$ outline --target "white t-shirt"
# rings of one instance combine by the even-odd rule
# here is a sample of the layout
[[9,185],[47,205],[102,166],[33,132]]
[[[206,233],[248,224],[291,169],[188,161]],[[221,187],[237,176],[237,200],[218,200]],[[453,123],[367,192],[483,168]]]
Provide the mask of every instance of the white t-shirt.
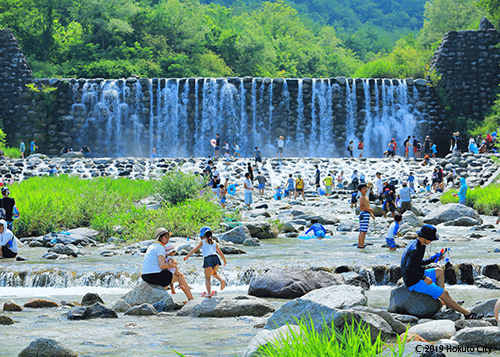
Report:
[[376,182],[377,190],[379,196],[383,191],[383,181],[382,179],[378,179]]
[[0,246],[7,246],[9,250],[13,252],[14,253],[18,253],[18,248],[16,240],[12,232],[10,231],[6,231],[1,235],[0,242]]
[[252,181],[251,183],[250,179],[245,179],[244,181],[245,191],[243,192],[248,193],[252,193],[252,190],[247,188],[248,187],[252,187]]
[[164,246],[158,243],[152,243],[148,248],[144,257],[143,264],[143,270],[142,274],[150,274],[162,272],[159,265],[158,257],[161,256],[165,257],[166,255]]
[[219,179],[219,177],[220,173],[219,173],[218,169],[215,169],[213,172],[213,178],[215,179]]
[[393,221],[390,226],[386,236],[386,238],[393,238],[395,237],[395,233],[397,233],[398,232],[394,232],[396,224],[396,223],[397,222]]
[[279,139],[278,142],[278,148],[283,148],[284,146],[284,140]]
[[203,257],[206,257],[212,255],[216,255],[216,244],[214,241],[212,244],[208,244],[205,239],[203,239],[202,250]]

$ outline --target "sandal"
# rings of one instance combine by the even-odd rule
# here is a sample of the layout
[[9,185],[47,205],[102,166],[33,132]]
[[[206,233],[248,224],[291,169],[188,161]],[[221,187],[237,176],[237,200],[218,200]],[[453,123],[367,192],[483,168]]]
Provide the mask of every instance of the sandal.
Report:
[[472,311],[469,315],[465,315],[465,319],[468,320],[475,320],[483,318],[483,315],[481,314],[478,315],[477,313],[473,312]]
[[358,249],[365,249],[365,246],[360,247],[362,246],[357,246]]
[[201,297],[206,297],[207,296],[207,292],[203,292],[201,295]]

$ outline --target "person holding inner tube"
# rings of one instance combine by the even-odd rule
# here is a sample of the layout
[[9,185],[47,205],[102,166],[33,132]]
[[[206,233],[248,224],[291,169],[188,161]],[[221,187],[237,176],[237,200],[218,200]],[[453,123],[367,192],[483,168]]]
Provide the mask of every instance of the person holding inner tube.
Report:
[[169,263],[166,262],[166,254],[165,245],[170,241],[170,233],[166,228],[160,227],[155,232],[155,240],[157,241],[149,246],[144,257],[143,264],[142,279],[146,282],[150,284],[163,286],[165,290],[172,283],[178,282],[181,289],[189,300],[193,300],[194,299],[186,280],[183,274],[179,272],[179,276],[175,276],[167,269],[175,267],[175,264]]

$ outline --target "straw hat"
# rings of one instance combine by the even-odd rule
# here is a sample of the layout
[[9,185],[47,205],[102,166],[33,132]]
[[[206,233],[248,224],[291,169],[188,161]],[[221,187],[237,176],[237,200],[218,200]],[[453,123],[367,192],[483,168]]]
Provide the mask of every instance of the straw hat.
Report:
[[170,235],[170,233],[166,228],[162,227],[159,227],[155,232],[155,236],[154,234],[155,240],[159,240],[159,239],[162,235],[166,234]]

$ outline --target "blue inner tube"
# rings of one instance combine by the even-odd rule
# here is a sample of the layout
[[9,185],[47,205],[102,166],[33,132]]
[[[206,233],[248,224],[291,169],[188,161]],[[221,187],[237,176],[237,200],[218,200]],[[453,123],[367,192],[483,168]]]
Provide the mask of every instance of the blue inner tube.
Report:
[[233,184],[232,184],[228,186],[228,192],[230,195],[234,195],[236,192],[236,186]]

